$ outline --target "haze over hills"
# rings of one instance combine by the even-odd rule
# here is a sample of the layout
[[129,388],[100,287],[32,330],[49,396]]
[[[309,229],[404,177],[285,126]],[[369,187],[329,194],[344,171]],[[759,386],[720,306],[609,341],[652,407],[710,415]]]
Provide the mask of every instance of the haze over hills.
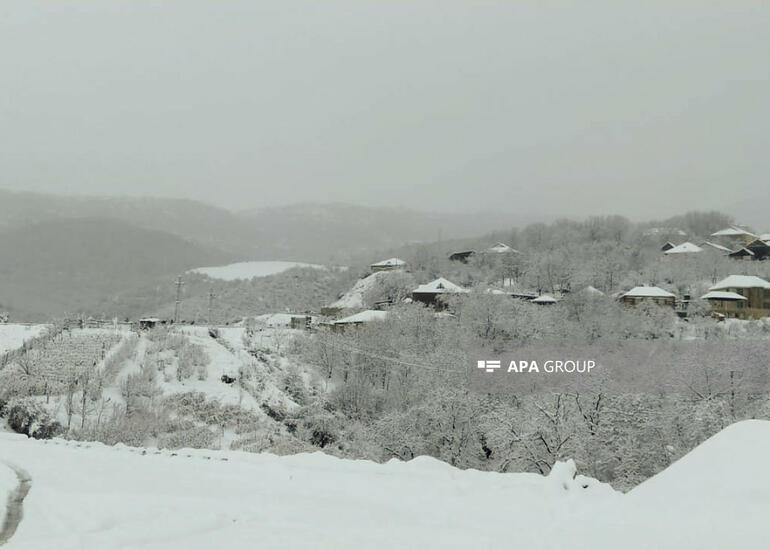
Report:
[[[427,242],[442,238],[477,236],[495,228],[508,228],[513,224],[506,216],[440,215],[400,209],[379,209],[340,204],[303,204],[278,208],[250,210],[237,213],[191,200],[158,198],[72,197],[0,190],[0,310],[9,311],[15,320],[41,320],[69,313],[133,315],[155,310],[173,300],[173,278],[192,268],[252,260],[292,260],[330,265],[356,261],[363,254],[416,242]],[[204,296],[209,288],[195,286]]]
[[27,224],[62,219],[101,217],[118,220],[148,229],[162,231],[230,253],[242,260],[289,260],[326,263],[344,263],[349,253],[400,245],[410,242],[481,235],[494,229],[508,229],[522,221],[509,215],[485,213],[436,214],[407,209],[363,207],[345,204],[302,204],[264,209],[245,210],[237,213],[196,201],[181,199],[113,197],[74,197],[0,190],[0,228],[13,229]]
[[46,319],[55,316],[93,311],[93,306],[103,299],[130,288],[159,284],[170,285],[174,275],[204,263],[215,264],[232,260],[230,254],[186,240],[166,232],[142,228],[119,220],[100,218],[86,218],[43,222],[0,232],[0,309],[8,310],[16,318]]

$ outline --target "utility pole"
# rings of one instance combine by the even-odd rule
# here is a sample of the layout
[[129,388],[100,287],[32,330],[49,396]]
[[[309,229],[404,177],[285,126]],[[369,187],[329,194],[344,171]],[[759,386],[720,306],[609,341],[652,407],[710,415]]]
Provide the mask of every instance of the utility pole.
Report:
[[181,276],[178,277],[175,283],[176,287],[177,287],[176,292],[175,308],[174,319],[174,324],[178,324],[179,320],[179,311],[181,300],[181,293],[182,287],[185,283],[183,281]]
[[216,296],[213,287],[209,289],[208,299],[209,297],[208,304],[208,321],[209,325],[213,325],[212,316],[213,306],[213,302]]

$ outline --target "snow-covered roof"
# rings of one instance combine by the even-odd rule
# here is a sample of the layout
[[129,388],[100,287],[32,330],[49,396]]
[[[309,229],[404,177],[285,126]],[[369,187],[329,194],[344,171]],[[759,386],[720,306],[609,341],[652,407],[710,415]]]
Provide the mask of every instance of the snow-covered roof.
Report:
[[412,292],[416,293],[464,293],[469,291],[441,277],[431,282],[420,285]]
[[152,322],[156,323],[161,321],[162,320],[156,317],[144,317],[139,319],[140,322]]
[[498,242],[493,246],[487,249],[486,248],[486,252],[495,253],[517,253],[519,252],[506,244]]
[[533,303],[543,303],[541,304],[550,303],[554,303],[558,300],[549,295],[542,295],[532,300]]
[[486,291],[487,294],[500,295],[508,295],[508,293],[500,289],[488,288]]
[[764,233],[759,236],[759,239],[766,242],[770,241],[770,233]]
[[712,234],[711,236],[719,237],[726,236],[741,236],[745,235],[756,236],[751,233],[739,227],[732,226],[727,228],[720,230]]
[[406,264],[405,261],[398,258],[390,258],[385,260],[371,264],[371,267],[389,267],[402,266]]
[[664,252],[664,254],[668,255],[673,254],[692,253],[696,253],[701,252],[704,250],[693,243],[689,242],[686,242],[675,246]]
[[675,298],[675,295],[663,289],[656,286],[637,286],[622,295],[622,297],[638,297],[642,298],[646,297],[669,298]]
[[715,290],[722,290],[730,288],[757,288],[770,289],[770,282],[756,276],[740,275],[730,275],[709,288],[710,291]]
[[747,300],[747,298],[739,294],[733,292],[727,291],[711,291],[700,297],[702,299],[709,300],[713,299],[720,300]]
[[732,252],[733,251],[729,248],[716,243],[708,242],[710,241],[706,241],[701,244],[701,247],[710,247],[720,251],[728,253]]
[[364,323],[383,320],[388,316],[388,311],[366,310],[336,321],[332,324],[340,325],[338,324],[347,324]]
[[590,285],[582,289],[581,293],[591,295],[600,296],[604,296],[603,292]]

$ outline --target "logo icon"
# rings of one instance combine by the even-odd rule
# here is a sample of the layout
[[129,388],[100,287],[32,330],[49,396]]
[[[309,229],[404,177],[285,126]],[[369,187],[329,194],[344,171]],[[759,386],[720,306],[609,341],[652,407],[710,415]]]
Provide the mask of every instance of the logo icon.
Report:
[[501,360],[478,360],[477,363],[477,368],[482,369],[487,373],[493,373],[497,369],[501,368]]

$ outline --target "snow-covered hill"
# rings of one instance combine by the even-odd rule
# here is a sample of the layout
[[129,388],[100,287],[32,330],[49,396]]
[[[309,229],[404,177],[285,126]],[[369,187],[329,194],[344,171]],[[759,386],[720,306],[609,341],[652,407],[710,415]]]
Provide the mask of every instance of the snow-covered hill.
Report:
[[643,549],[656,548],[687,549],[766,548],[766,519],[770,510],[770,476],[764,460],[770,450],[770,422],[742,422],[723,431],[666,471],[625,496],[575,473],[572,462],[558,464],[547,478],[532,474],[501,474],[459,470],[424,456],[407,463],[392,461],[382,466],[368,461],[342,460],[318,453],[280,457],[227,451],[162,451],[60,441],[37,441],[0,433],[0,458],[22,467],[32,477],[32,488],[24,503],[24,517],[8,549],[129,548],[133,549],[262,548],[411,548]]

